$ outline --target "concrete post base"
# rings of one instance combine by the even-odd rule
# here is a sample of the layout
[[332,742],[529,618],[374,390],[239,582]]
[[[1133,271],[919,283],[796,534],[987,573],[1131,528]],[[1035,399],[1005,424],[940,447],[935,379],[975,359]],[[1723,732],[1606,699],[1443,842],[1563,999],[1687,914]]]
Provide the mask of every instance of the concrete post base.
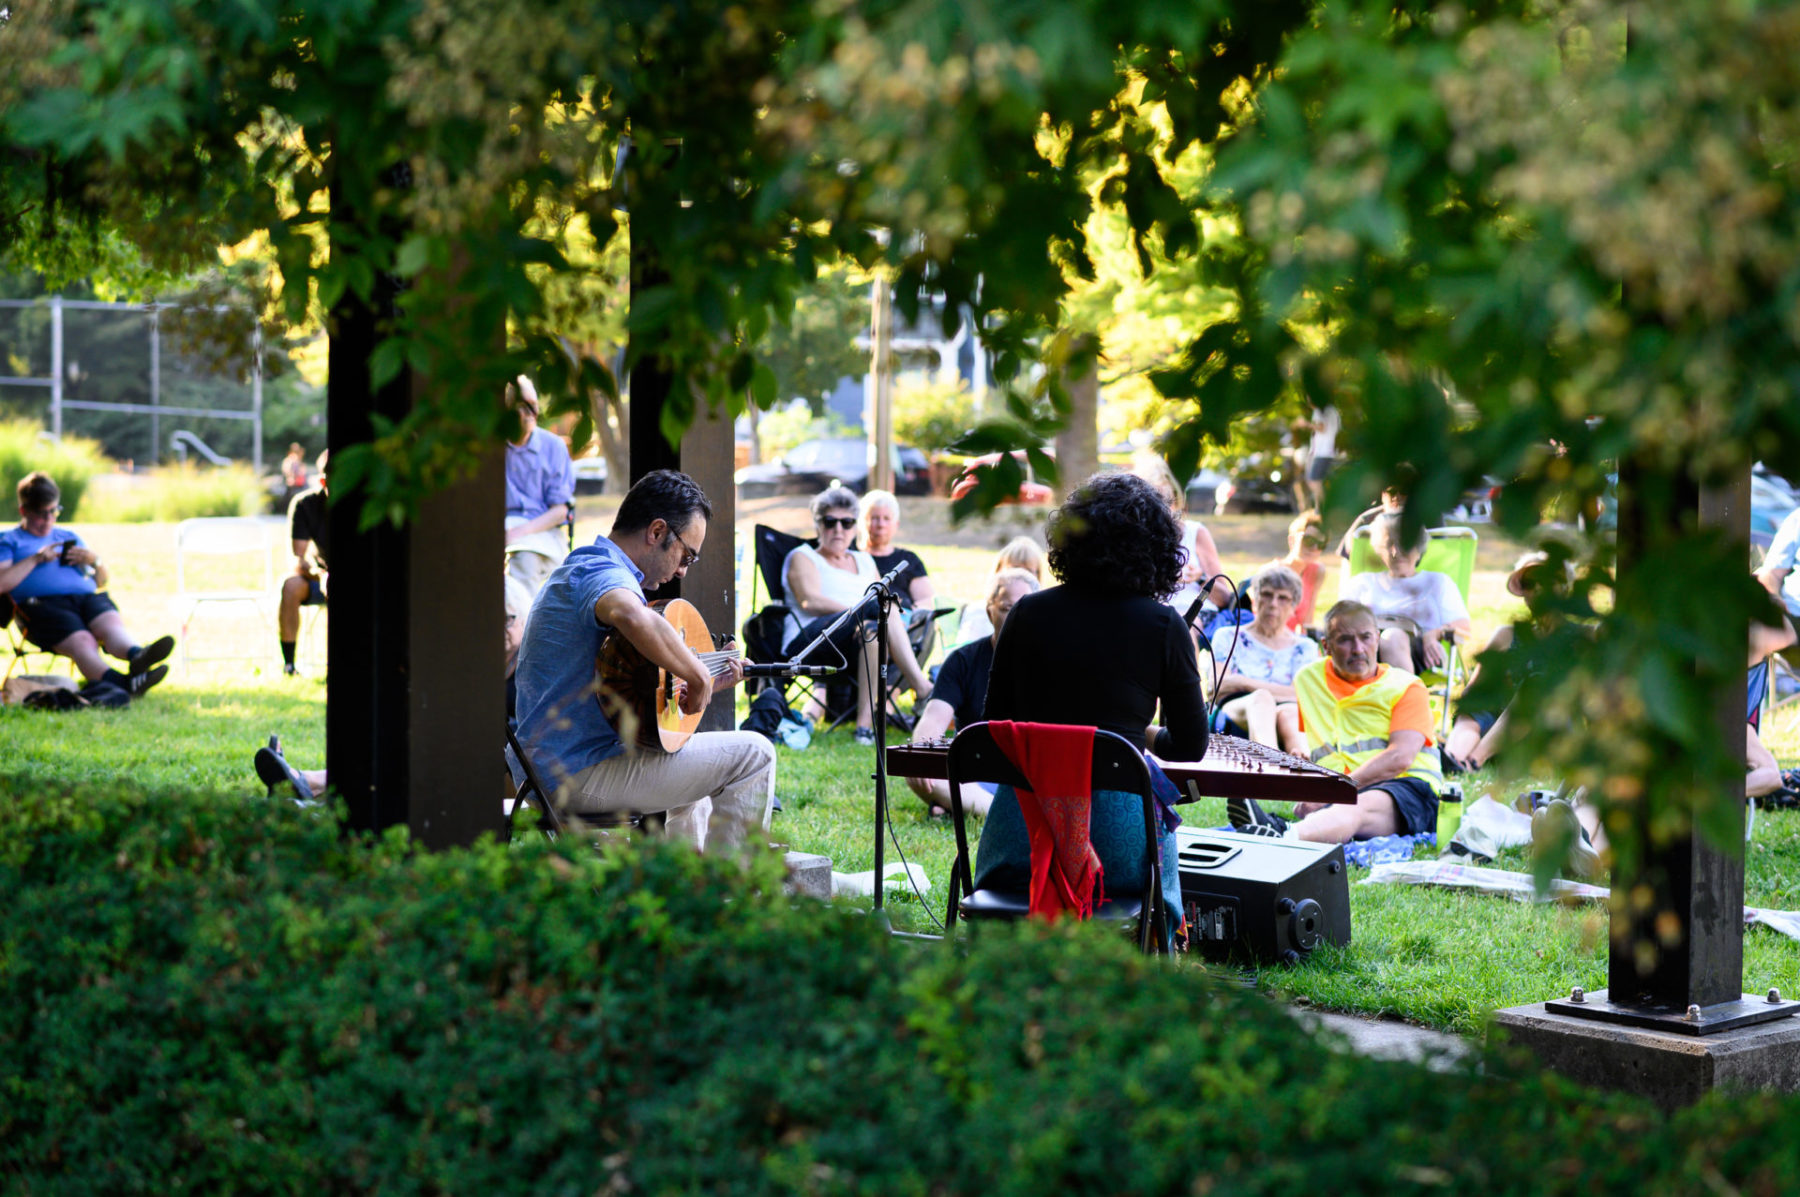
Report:
[[831,857],[821,855],[789,851],[784,858],[788,873],[786,884],[789,893],[828,901],[832,895]]
[[1668,1032],[1558,1015],[1539,1003],[1495,1012],[1490,1039],[1527,1048],[1548,1068],[1589,1086],[1642,1095],[1669,1111],[1692,1104],[1714,1089],[1800,1091],[1800,1018],[1790,1018],[1699,1036]]

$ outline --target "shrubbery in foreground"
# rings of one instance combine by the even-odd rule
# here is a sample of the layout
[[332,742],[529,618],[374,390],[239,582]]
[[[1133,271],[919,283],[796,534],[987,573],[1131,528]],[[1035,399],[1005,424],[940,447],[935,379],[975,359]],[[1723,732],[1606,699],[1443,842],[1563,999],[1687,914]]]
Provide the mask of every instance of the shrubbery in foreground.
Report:
[[334,824],[282,805],[215,796],[36,793],[0,802],[0,1187],[19,1192],[1027,1193],[1079,1192],[1254,1193],[1417,1191],[1459,1186],[1486,1193],[1779,1191],[1796,1172],[1795,1101],[1726,1097],[1669,1121],[1640,1104],[1533,1077],[1442,1075],[1327,1050],[1256,994],[1213,987],[1193,970],[1144,961],[1089,929],[991,934],[965,952],[888,940],[869,923],[782,898],[772,862],[744,873],[675,848],[594,853],[540,842],[430,855],[339,838]]

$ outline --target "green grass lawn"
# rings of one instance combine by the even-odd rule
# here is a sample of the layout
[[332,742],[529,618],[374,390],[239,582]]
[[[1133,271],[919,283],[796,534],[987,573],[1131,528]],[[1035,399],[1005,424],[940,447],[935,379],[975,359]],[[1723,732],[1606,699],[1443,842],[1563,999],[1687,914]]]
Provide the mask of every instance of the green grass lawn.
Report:
[[[242,603],[203,605],[190,623],[188,647],[199,660],[174,659],[171,680],[128,710],[51,715],[0,707],[0,759],[15,786],[56,779],[191,787],[251,798],[261,791],[249,768],[252,751],[272,733],[280,733],[294,762],[310,767],[323,757],[325,689],[321,664],[300,680],[279,677],[270,594],[269,610]],[[1299,967],[1262,969],[1257,984],[1320,1007],[1394,1015],[1438,1027],[1474,1032],[1493,1009],[1559,995],[1575,984],[1601,988],[1605,975],[1605,919],[1600,907],[1565,907],[1412,887],[1359,885],[1366,872],[1352,870],[1353,943],[1346,949],[1321,952]],[[842,873],[873,867],[873,755],[842,730],[818,735],[806,752],[782,751],[777,789],[786,809],[775,821],[772,838],[795,849],[827,854]],[[177,599],[173,524],[77,526],[114,570],[114,593],[130,625],[144,638],[178,629],[186,609]],[[934,931],[953,852],[954,835],[897,781],[892,788],[893,838],[886,857],[920,862],[933,886],[924,901],[896,893],[887,902],[896,928]],[[1800,909],[1800,813],[1760,814],[1747,861],[1747,899],[1754,906]],[[931,545],[915,541],[927,557],[941,596],[977,600],[990,567],[991,551],[984,543]],[[1470,603],[1480,635],[1517,610],[1503,583],[1516,549],[1486,531]],[[1800,945],[1760,927],[1746,931],[1745,987],[1799,989]],[[1275,516],[1219,521],[1228,567],[1245,572],[1276,554],[1284,521]],[[214,562],[183,577],[190,589],[261,585],[260,561]],[[1800,759],[1800,711],[1777,715],[1767,739],[1785,765]],[[1183,809],[1191,826],[1224,824],[1223,802],[1213,798]],[[1470,797],[1503,784],[1490,774],[1464,779]],[[584,514],[583,537],[604,528],[605,509]],[[1499,866],[1528,870],[1523,853],[1509,853]],[[272,565],[278,576],[288,565],[279,551]]]

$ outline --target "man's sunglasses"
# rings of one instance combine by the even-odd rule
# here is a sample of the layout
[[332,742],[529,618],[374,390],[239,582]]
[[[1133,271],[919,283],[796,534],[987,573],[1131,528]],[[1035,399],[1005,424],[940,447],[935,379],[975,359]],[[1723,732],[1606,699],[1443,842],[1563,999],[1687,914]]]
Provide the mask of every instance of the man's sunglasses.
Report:
[[824,516],[819,521],[821,528],[837,528],[847,530],[854,528],[858,521],[857,517],[842,517]]

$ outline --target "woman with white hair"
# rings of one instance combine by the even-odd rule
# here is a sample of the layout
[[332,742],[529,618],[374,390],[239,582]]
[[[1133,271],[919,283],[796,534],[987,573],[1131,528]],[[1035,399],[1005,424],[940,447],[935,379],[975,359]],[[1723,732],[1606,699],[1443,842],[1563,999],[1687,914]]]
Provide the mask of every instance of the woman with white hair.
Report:
[[904,606],[920,610],[930,610],[935,593],[924,562],[915,552],[895,545],[899,522],[899,505],[896,497],[886,490],[871,490],[863,495],[860,505],[861,521],[860,546],[873,560],[879,574],[884,576],[903,560],[910,568],[901,576],[899,588]]
[[1249,625],[1217,628],[1210,641],[1216,676],[1215,698],[1224,700],[1213,729],[1243,735],[1258,743],[1302,755],[1306,746],[1299,727],[1297,700],[1292,682],[1296,671],[1320,657],[1317,643],[1286,626],[1303,595],[1303,582],[1294,571],[1279,563],[1266,566],[1251,580],[1249,591],[1254,619]]

